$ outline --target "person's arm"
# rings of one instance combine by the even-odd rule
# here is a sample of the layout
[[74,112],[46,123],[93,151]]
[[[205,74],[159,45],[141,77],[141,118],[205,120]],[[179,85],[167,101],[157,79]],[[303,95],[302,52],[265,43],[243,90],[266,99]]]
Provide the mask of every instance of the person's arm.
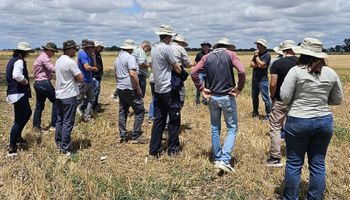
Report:
[[23,85],[28,85],[28,79],[27,81],[23,74],[23,60],[19,59],[21,60],[17,60],[14,64],[14,68],[12,74],[12,78]]
[[271,72],[270,77],[270,84],[269,88],[270,92],[270,98],[273,99],[275,95],[277,86],[278,75],[276,74],[272,74]]
[[81,73],[75,76],[75,80],[79,83],[83,83],[83,75]]
[[43,66],[47,69],[52,73],[56,72],[55,71],[55,67],[51,62],[51,60],[47,57],[45,57],[42,61]]
[[134,56],[132,56],[128,59],[127,63],[128,61],[129,76],[130,74],[131,83],[136,90],[139,96],[143,95],[142,94],[142,93],[139,83],[137,71],[137,65],[136,60]]
[[299,66],[297,66],[290,69],[283,82],[280,91],[280,97],[283,102],[288,105],[291,101],[294,95],[295,90],[297,82],[297,76],[295,68]]
[[232,51],[226,51],[229,53],[233,66],[237,69],[238,73],[238,82],[237,87],[233,88],[229,93],[231,95],[236,96],[243,90],[245,83],[246,78],[245,69],[243,65],[240,61],[237,55]]
[[70,69],[70,71],[73,75],[76,81],[76,82],[81,83],[83,83],[83,78],[84,78],[78,66],[74,61],[70,66],[69,71]]
[[255,52],[254,51],[254,55],[250,63],[250,68],[257,68],[258,67],[256,61],[256,57],[257,57]]
[[207,56],[204,56],[193,68],[192,66],[191,73],[191,77],[194,83],[196,88],[199,90],[203,90],[204,86],[204,85],[200,78],[199,77],[199,72],[204,70],[204,64],[207,58]]
[[342,85],[340,80],[338,76],[337,75],[337,79],[335,84],[330,92],[328,100],[328,104],[331,105],[340,105],[343,100],[343,94]]
[[182,69],[181,68],[180,64],[178,63],[177,62],[172,48],[169,46],[167,49],[166,56],[168,57],[170,64],[171,62],[172,69],[175,73],[180,74]]
[[91,56],[92,64],[94,66],[90,66],[89,61],[88,54],[84,52],[80,52],[82,53],[79,53],[80,58],[82,63],[83,63],[83,66],[86,71],[91,71],[98,72],[98,68],[96,66],[96,60],[94,52]]
[[183,62],[183,63],[186,65],[182,67],[186,68],[190,68],[191,66],[191,61],[185,49],[183,48],[181,51],[181,55]]

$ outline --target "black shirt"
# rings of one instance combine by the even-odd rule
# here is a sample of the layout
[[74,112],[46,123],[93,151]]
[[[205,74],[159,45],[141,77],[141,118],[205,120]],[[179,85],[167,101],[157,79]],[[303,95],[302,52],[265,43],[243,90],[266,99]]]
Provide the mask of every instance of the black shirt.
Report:
[[[268,71],[268,67],[271,60],[271,56],[269,52],[267,50],[258,55],[260,59],[260,60],[266,63],[266,67],[264,68],[254,68],[253,71],[253,81],[259,81],[263,78],[266,77],[267,79]],[[252,60],[254,62],[256,62],[256,58],[254,56]]]
[[96,53],[95,56],[96,54],[96,63],[98,70],[98,72],[94,72],[92,73],[93,77],[99,80],[103,79],[102,78],[103,72],[103,64],[102,57],[100,53]]
[[280,89],[283,82],[287,74],[292,67],[296,66],[298,59],[296,56],[290,56],[292,57],[287,57],[276,60],[272,65],[270,70],[270,74],[274,74],[278,75],[276,90],[275,94],[273,98],[275,98],[279,101],[281,101],[280,96]]

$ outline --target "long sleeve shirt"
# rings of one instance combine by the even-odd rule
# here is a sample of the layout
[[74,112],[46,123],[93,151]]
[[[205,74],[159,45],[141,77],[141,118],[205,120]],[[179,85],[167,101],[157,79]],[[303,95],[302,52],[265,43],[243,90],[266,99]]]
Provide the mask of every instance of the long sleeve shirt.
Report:
[[56,72],[55,71],[55,67],[52,63],[48,55],[44,52],[42,52],[39,56],[34,62],[34,66],[33,64],[34,70],[34,77],[35,81],[39,81],[50,80],[52,79],[52,73]]

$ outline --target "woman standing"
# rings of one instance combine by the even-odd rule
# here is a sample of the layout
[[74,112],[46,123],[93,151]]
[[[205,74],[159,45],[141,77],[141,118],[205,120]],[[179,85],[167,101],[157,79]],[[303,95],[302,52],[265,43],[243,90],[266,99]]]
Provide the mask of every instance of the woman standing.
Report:
[[341,104],[343,97],[343,93],[340,80],[335,71],[326,66],[325,59],[328,55],[322,52],[323,46],[322,42],[313,38],[305,38],[300,46],[293,48],[293,52],[301,54],[297,65],[290,70],[285,79],[282,85],[280,95],[283,102],[289,105],[290,109],[288,113],[286,122],[284,127],[287,153],[287,159],[285,173],[285,186],[283,194],[283,199],[297,199],[300,182],[300,176],[304,160],[305,153],[307,153],[310,173],[309,185],[307,199],[322,199],[325,188],[325,160],[327,149],[333,133],[333,116],[328,105],[337,105]]
[[26,63],[25,58],[30,52],[34,52],[30,47],[29,43],[25,42],[19,42],[16,49],[14,51],[13,56],[10,60],[7,65],[6,74],[6,79],[8,87],[7,90],[7,101],[14,105],[14,110],[15,116],[13,125],[10,132],[10,142],[8,150],[8,156],[13,156],[17,155],[17,144],[26,144],[26,141],[22,138],[21,134],[24,127],[30,118],[32,111],[30,107],[29,100],[31,97],[31,93],[30,89],[28,72]]

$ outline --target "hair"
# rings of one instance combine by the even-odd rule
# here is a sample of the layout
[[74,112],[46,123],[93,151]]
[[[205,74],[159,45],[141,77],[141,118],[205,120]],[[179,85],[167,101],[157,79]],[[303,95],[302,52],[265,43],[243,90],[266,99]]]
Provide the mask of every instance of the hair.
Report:
[[19,50],[14,50],[13,55],[13,57],[18,57],[23,59],[24,58],[25,58],[28,53],[27,51]]
[[306,66],[306,67],[310,73],[320,74],[321,72],[322,67],[326,65],[326,63],[325,59],[321,58],[317,58],[312,56],[301,54],[297,63],[297,65],[299,65]]
[[141,41],[143,42],[140,44],[145,45],[151,46],[151,43],[147,40],[143,40],[145,41]]
[[172,37],[168,35],[159,35],[160,40],[162,41],[168,38],[168,37]]

